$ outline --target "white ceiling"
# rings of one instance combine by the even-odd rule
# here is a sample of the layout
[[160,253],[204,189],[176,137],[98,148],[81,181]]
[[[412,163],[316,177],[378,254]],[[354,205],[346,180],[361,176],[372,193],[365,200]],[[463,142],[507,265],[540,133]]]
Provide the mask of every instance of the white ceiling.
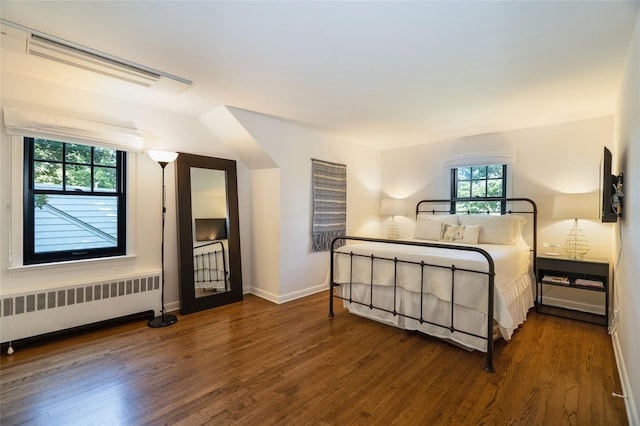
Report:
[[[515,2],[310,2],[218,2],[206,1],[36,2],[3,0],[0,4],[1,18],[193,81],[193,86],[177,96],[126,85],[117,89],[85,81],[68,73],[64,83],[92,90],[197,117],[223,104],[289,120],[326,132],[343,139],[379,148],[413,145],[452,138],[612,114],[640,1],[626,2]],[[38,78],[62,78],[41,64],[34,66],[25,59],[26,55],[2,50],[2,72],[30,74]]]

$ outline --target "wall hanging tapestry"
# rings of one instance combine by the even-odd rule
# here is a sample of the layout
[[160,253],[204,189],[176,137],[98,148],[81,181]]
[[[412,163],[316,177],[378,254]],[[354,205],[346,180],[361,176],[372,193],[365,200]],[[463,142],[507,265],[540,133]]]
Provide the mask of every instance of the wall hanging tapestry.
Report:
[[334,238],[341,235],[346,235],[346,165],[312,159],[313,206],[312,231],[312,252],[328,251]]

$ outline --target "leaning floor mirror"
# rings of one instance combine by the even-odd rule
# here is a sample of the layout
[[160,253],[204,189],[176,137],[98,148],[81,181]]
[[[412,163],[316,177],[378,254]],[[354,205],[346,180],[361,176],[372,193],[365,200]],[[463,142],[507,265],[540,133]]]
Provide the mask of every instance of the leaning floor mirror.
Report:
[[236,162],[232,160],[222,159],[190,154],[180,153],[176,161],[176,186],[179,256],[179,270],[181,313],[186,314],[211,308],[242,300],[242,286]]

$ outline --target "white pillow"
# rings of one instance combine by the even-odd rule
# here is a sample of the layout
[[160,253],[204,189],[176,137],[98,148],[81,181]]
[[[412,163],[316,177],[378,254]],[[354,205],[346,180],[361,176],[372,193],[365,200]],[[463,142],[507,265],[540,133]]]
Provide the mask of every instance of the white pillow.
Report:
[[459,242],[473,244],[477,244],[479,239],[479,235],[480,227],[479,225],[465,225],[464,235],[461,241]]
[[479,225],[480,227],[478,238],[478,243],[512,245],[516,244],[521,235],[522,229],[526,221],[523,217],[515,215],[504,215],[500,216],[488,215],[462,215],[459,220],[461,224],[468,225]]
[[441,234],[441,228],[443,223],[447,224],[456,225],[458,224],[458,215],[433,215],[421,213],[417,216],[416,225],[414,232],[414,238],[439,241]]
[[478,242],[478,238],[480,227],[477,225],[458,225],[444,224],[441,225],[441,232],[440,241],[452,241],[472,244],[476,244]]

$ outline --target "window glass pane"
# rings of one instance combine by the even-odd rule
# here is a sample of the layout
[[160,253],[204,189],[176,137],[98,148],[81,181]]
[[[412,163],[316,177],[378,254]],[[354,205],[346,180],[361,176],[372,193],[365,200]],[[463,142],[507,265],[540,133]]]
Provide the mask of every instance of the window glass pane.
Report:
[[503,195],[503,183],[502,179],[498,180],[493,179],[495,180],[489,180],[487,181],[488,193],[487,195],[493,197],[499,197]]
[[460,213],[481,214],[485,214],[488,212],[492,214],[500,214],[501,210],[500,201],[473,201],[471,202],[456,202],[456,212]]
[[468,181],[464,181],[462,182],[458,182],[457,195],[455,196],[463,198],[467,198],[471,196],[471,183]]
[[62,163],[53,163],[36,161],[34,164],[34,189],[54,189],[58,190],[62,189]]
[[466,213],[469,208],[469,202],[458,202],[456,203],[455,204],[455,209],[456,213]]
[[473,167],[472,170],[472,174],[471,172],[472,179],[485,179],[486,177],[486,166],[481,166],[479,167]]
[[472,184],[472,196],[475,197],[485,197],[487,196],[486,191],[486,185],[485,187],[486,182],[483,180],[479,181],[473,181]]
[[469,167],[461,167],[457,169],[457,176],[458,180],[470,180],[471,176],[471,168]]
[[34,241],[35,253],[55,252],[71,250],[84,250],[88,249],[117,247],[117,215],[118,201],[117,196],[63,195],[46,195],[46,203],[36,203],[34,210]]
[[42,209],[47,203],[48,201],[48,195],[46,194],[35,194],[34,197],[34,208],[38,209]]
[[41,160],[62,161],[63,144],[60,142],[52,141],[41,139],[36,139],[34,146],[34,160]]
[[66,156],[65,160],[68,162],[78,163],[85,164],[91,164],[91,147],[89,146],[73,144],[66,144]]
[[98,165],[111,166],[116,166],[116,150],[107,148],[95,147],[94,150],[94,164]]
[[493,201],[489,203],[489,205],[491,212],[498,214],[501,214],[502,208],[502,203],[498,201]]
[[109,192],[115,192],[117,179],[116,178],[116,168],[98,167],[94,167],[94,191]]
[[65,172],[66,190],[76,190],[91,191],[91,166],[87,166],[79,165],[67,164]]
[[502,178],[503,165],[492,165],[488,166],[488,170],[487,177],[491,179],[492,178]]

